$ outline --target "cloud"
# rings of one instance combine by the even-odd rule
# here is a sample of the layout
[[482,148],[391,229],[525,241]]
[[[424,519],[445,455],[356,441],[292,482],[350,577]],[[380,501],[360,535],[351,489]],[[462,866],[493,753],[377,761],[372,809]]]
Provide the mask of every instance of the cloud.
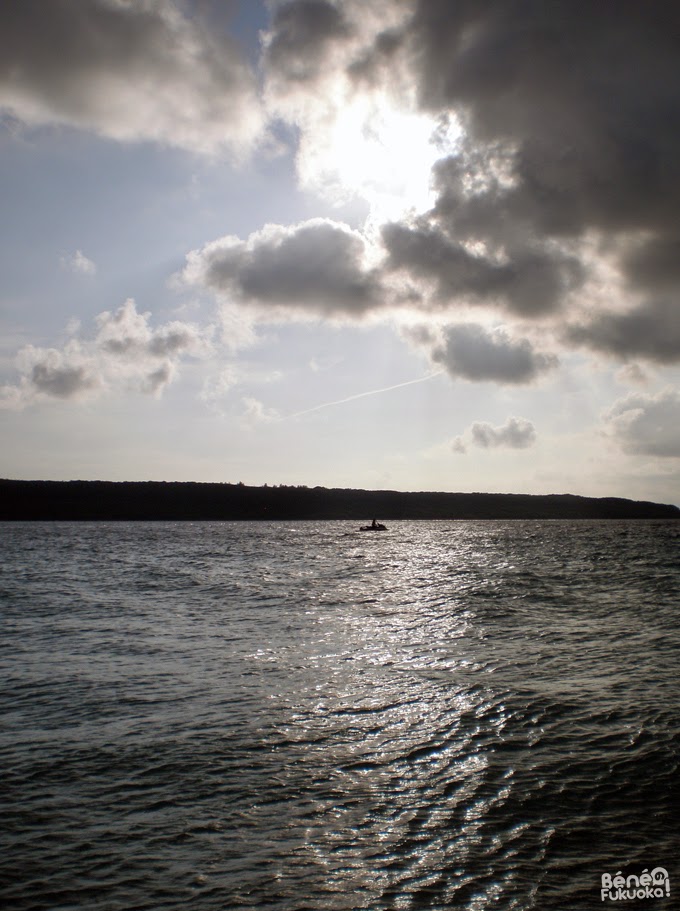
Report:
[[676,363],[680,358],[680,309],[678,298],[645,302],[625,312],[602,312],[593,316],[585,323],[568,327],[567,338],[571,341],[623,359],[640,357],[662,364]]
[[463,435],[455,438],[452,444],[453,451],[459,453],[466,453],[468,444],[484,449],[497,448],[526,449],[533,445],[536,439],[536,432],[532,423],[526,419],[511,417],[503,425],[495,427],[485,422],[474,422]]
[[157,367],[147,372],[139,381],[139,390],[147,394],[158,395],[162,392],[163,388],[171,382],[176,370],[175,364],[169,361],[165,361]]
[[[66,123],[121,140],[153,140],[201,152],[251,147],[267,118],[283,120],[295,142],[299,183],[344,199],[358,192],[372,210],[363,233],[326,218],[289,226],[268,225],[244,239],[226,236],[189,253],[182,280],[219,296],[226,341],[237,347],[254,338],[253,321],[309,318],[362,319],[374,314],[387,317],[403,305],[453,324],[431,354],[452,376],[481,381],[529,382],[556,364],[555,357],[535,351],[529,339],[536,324],[569,346],[665,364],[680,362],[680,234],[675,223],[680,195],[680,132],[675,114],[680,100],[677,67],[680,17],[675,4],[602,1],[587,8],[562,0],[509,5],[503,0],[418,0],[410,5],[397,0],[295,0],[272,4],[271,25],[262,35],[261,86],[229,37],[210,27],[203,7],[174,0],[56,0],[48,4],[29,0],[1,8],[0,107],[26,123]],[[171,328],[153,340],[154,357],[186,351],[191,339]],[[500,312],[513,335],[502,336],[464,322],[472,308],[481,323]],[[120,355],[131,338],[108,329],[101,343]],[[598,280],[598,266],[605,262],[615,278],[610,288]],[[78,250],[68,263],[84,273],[90,261]],[[386,197],[398,201],[398,212],[387,217]],[[431,178],[429,202],[422,190]]]
[[617,373],[616,376],[617,381],[624,384],[643,386],[649,383],[649,378],[646,372],[641,368],[639,364],[633,363],[624,365]]
[[[357,77],[361,78],[363,90],[368,87],[367,75],[370,68],[370,58],[377,36],[404,23],[410,17],[410,10],[396,0],[375,0],[370,5],[361,0],[344,0],[340,3],[329,0],[289,0],[276,6],[270,27],[263,35],[263,65],[266,77],[266,89],[277,110],[285,112],[289,117],[296,116],[310,126],[322,112],[333,112],[357,89]],[[396,89],[399,74],[393,73],[393,84]],[[317,91],[322,85],[324,92]]]
[[532,445],[536,437],[535,430],[531,422],[523,419],[509,418],[504,425],[494,428],[491,424],[475,422],[470,428],[471,438],[475,445],[484,448],[506,447],[517,449],[523,449]]
[[366,243],[362,235],[339,223],[321,219],[316,219],[287,228],[276,225],[267,226],[244,241],[232,236],[224,237],[188,254],[181,280],[188,285],[198,286],[222,296],[229,301],[256,308],[271,319],[284,319],[294,315],[359,317],[383,304],[377,273],[366,266]]
[[605,416],[606,430],[619,444],[624,451],[631,454],[655,456],[665,458],[680,458],[680,393],[675,389],[668,388],[655,395],[638,393],[630,395],[617,401]]
[[211,410],[215,413],[223,416],[222,404],[229,394],[232,388],[238,384],[239,378],[237,372],[232,365],[223,368],[215,378],[209,378],[205,380],[200,394],[200,398],[206,405]]
[[77,250],[74,254],[61,258],[61,263],[62,267],[71,271],[77,274],[92,275],[96,274],[96,267],[95,263],[83,254],[81,250]]
[[337,202],[359,197],[374,210],[388,202],[401,210],[413,200],[403,198],[403,190],[411,190],[413,182],[428,187],[430,154],[423,169],[423,153],[427,152],[434,123],[419,114],[409,71],[393,70],[389,83],[373,83],[362,63],[369,57],[377,35],[402,23],[411,13],[409,5],[389,0],[327,2],[323,0],[294,0],[276,5],[270,28],[263,35],[264,99],[269,114],[293,127],[297,175],[301,185]]
[[[421,341],[452,378],[499,383],[530,383],[557,365],[556,356],[535,349],[536,328],[566,347],[585,347],[627,361],[635,358],[669,365],[680,360],[680,237],[674,220],[680,196],[680,138],[674,115],[680,95],[676,78],[676,9],[670,4],[618,3],[614,9],[609,0],[588,9],[560,0],[550,5],[530,0],[516,8],[500,0],[484,2],[436,0],[361,2],[357,0],[293,0],[273,5],[271,25],[262,38],[263,91],[269,113],[296,128],[298,177],[304,187],[362,193],[372,209],[363,232],[324,218],[289,226],[268,225],[244,239],[226,236],[190,253],[181,280],[219,296],[224,313],[242,312],[254,321],[280,321],[310,317],[340,320],[392,315],[403,307],[449,323],[438,340]],[[404,173],[422,172],[431,178],[431,203],[417,195],[393,217],[374,205],[386,165],[385,148]],[[508,331],[483,328],[501,312]],[[409,145],[426,118],[423,144]]]
[[673,114],[680,90],[675,76],[680,39],[678,6],[670,0],[662,0],[652,5],[608,0],[586,7],[566,1],[549,4],[533,0],[514,6],[498,0],[450,4],[444,0],[420,0],[401,38],[418,81],[422,102],[429,110],[460,109],[465,115],[468,132],[482,146],[500,142],[513,153],[516,197],[534,224],[551,233],[574,233],[589,225],[607,230],[666,224],[677,207],[680,139]]
[[150,313],[138,313],[134,299],[129,299],[115,312],[103,311],[96,319],[98,328],[95,343],[98,348],[110,354],[128,357],[170,357],[186,352],[199,356],[206,352],[207,340],[204,332],[193,324],[172,321],[154,330],[149,323]]
[[[266,227],[246,240],[225,237],[191,254],[185,274],[235,303],[264,311],[321,317],[360,317],[400,303],[393,288],[404,285],[415,309],[456,313],[469,306],[557,329],[564,344],[667,364],[680,361],[679,294],[680,131],[677,126],[680,17],[676,3],[602,2],[585,7],[562,0],[511,5],[502,0],[420,0],[408,5],[396,0],[293,0],[272,5],[271,25],[262,34],[261,93],[254,74],[230,38],[211,26],[202,6],[172,0],[22,1],[0,11],[0,108],[27,124],[70,124],[120,141],[151,140],[201,152],[249,148],[262,133],[265,117],[283,119],[295,137],[299,182],[343,199],[359,192],[382,220],[383,268],[367,266],[367,237],[331,221]],[[617,276],[617,299],[604,303],[592,292],[597,262],[605,257]],[[87,273],[90,261],[78,250],[69,267]],[[399,215],[386,219],[385,198],[402,206]],[[433,198],[426,205],[423,190],[431,176]]]
[[[341,127],[351,122],[356,147],[371,129],[371,120],[359,114],[359,98],[373,118],[396,98],[408,115],[429,114],[433,128],[459,123],[461,136],[452,149],[444,150],[432,172],[435,201],[415,218],[398,217],[383,228],[388,268],[410,283],[422,306],[456,310],[461,304],[503,309],[511,317],[569,329],[562,341],[607,351],[620,358],[638,355],[663,364],[680,361],[680,334],[671,313],[680,296],[680,243],[676,215],[680,201],[680,134],[676,114],[680,101],[677,62],[680,51],[680,12],[670,0],[649,4],[608,0],[595,4],[527,2],[422,0],[409,4],[386,0],[378,4],[298,1],[279,6],[267,38],[265,56],[266,85],[278,113],[299,128],[298,168],[303,184],[321,186],[356,179],[362,165],[354,159]],[[618,280],[616,301],[597,296],[597,267],[605,258]],[[333,161],[328,136],[353,167]],[[412,169],[431,167],[421,158],[414,158]],[[408,134],[392,145],[396,157]]]
[[671,234],[663,237],[644,238],[632,246],[630,250],[622,254],[622,270],[632,285],[662,294],[677,289],[680,284],[680,237]]
[[[175,284],[201,288],[218,296],[227,308],[241,307],[262,321],[277,322],[308,317],[336,319],[360,319],[370,314],[388,315],[406,306],[413,310],[419,307],[429,312],[431,306],[408,290],[400,289],[394,279],[394,249],[382,263],[364,235],[340,223],[320,218],[289,227],[270,224],[244,241],[234,236],[224,237],[188,254],[185,268],[176,278]],[[490,330],[472,322],[447,325],[440,335],[426,327],[415,325],[403,333],[414,344],[429,347],[433,362],[442,365],[451,376],[470,380],[506,383],[529,383],[558,363],[554,356],[536,351],[526,338],[515,339],[502,329]],[[489,283],[488,278],[474,276],[475,268],[462,264],[468,286]],[[440,257],[436,246],[417,242],[424,258]],[[393,224],[389,229],[396,233],[402,230]]]
[[28,386],[38,393],[42,393],[48,396],[64,399],[79,398],[100,387],[101,382],[85,352],[77,342],[71,342],[64,350],[36,348],[30,344],[20,351],[19,359],[20,365],[26,375]]
[[129,298],[114,314],[107,310],[99,314],[96,320],[98,327],[96,339],[96,345],[103,351],[109,354],[120,356],[133,356],[144,351],[151,341],[152,333],[148,323],[148,314],[137,313],[135,301]]
[[580,276],[579,263],[563,254],[548,253],[537,245],[512,251],[512,256],[500,258],[487,252],[474,252],[439,228],[424,216],[415,224],[388,224],[383,227],[382,235],[388,254],[388,269],[405,270],[412,276],[432,281],[435,285],[437,298],[442,306],[463,301],[488,303],[500,302],[517,315],[528,316],[550,313],[558,307],[567,291],[578,283]]
[[[343,124],[351,123],[356,145],[370,158],[365,140],[372,129],[387,136],[389,104],[399,96],[402,113],[430,115],[433,135],[459,123],[459,139],[443,151],[432,170],[434,204],[416,216],[394,218],[382,226],[386,277],[404,281],[420,308],[456,311],[465,306],[499,310],[516,320],[539,320],[562,331],[565,344],[604,349],[621,358],[638,355],[665,363],[680,360],[680,332],[659,299],[676,302],[680,293],[679,240],[674,218],[680,199],[680,135],[674,114],[680,98],[675,72],[680,42],[675,4],[602,3],[586,8],[565,2],[549,5],[533,0],[516,7],[499,0],[485,2],[426,0],[407,5],[387,0],[377,4],[294,1],[278,7],[264,42],[266,85],[274,110],[300,129],[297,163],[302,183],[322,187],[345,181],[347,191],[360,184],[362,163],[344,138]],[[608,306],[594,296],[602,255],[617,276],[619,298]],[[407,170],[429,169],[433,161],[415,157]],[[328,136],[347,161],[334,162]],[[390,144],[397,156],[409,132]]]
[[300,0],[282,5],[275,10],[271,27],[265,38],[265,63],[271,74],[275,72],[280,80],[296,83],[304,83],[317,79],[330,49],[335,42],[343,41],[351,36],[352,29],[341,8],[324,0]]
[[19,3],[3,3],[0,12],[0,108],[27,125],[65,124],[120,141],[155,141],[203,153],[214,153],[224,149],[241,151],[253,143],[261,127],[261,110],[253,74],[233,41],[204,22],[195,8],[174,0],[70,0],[23,0]]
[[268,408],[259,400],[253,397],[243,397],[242,402],[244,406],[244,411],[241,417],[242,421],[245,426],[251,427],[258,424],[269,423],[279,420],[279,413],[274,409]]
[[26,344],[17,354],[16,363],[20,376],[19,382],[4,385],[0,390],[0,409],[19,411],[39,400],[79,401],[96,396],[103,391],[105,383],[102,369],[97,363],[91,349],[76,339],[70,339],[62,349],[38,347]]
[[180,361],[184,356],[203,357],[211,351],[210,330],[202,330],[191,324],[173,321],[154,329],[150,326],[150,313],[138,313],[134,300],[128,299],[116,312],[102,312],[96,319],[97,331],[93,338],[71,338],[62,349],[25,346],[17,356],[17,366],[21,375],[19,382],[3,387],[0,401],[5,408],[21,409],[39,400],[59,399],[75,401],[94,397],[108,391],[127,390],[158,396],[176,375]]
[[536,379],[544,372],[556,366],[558,360],[553,356],[535,351],[527,338],[513,339],[502,329],[489,330],[478,324],[463,323],[447,326],[443,333],[443,341],[435,344],[431,352],[431,357],[434,362],[443,366],[451,377],[475,381],[489,381],[511,384],[529,383]]

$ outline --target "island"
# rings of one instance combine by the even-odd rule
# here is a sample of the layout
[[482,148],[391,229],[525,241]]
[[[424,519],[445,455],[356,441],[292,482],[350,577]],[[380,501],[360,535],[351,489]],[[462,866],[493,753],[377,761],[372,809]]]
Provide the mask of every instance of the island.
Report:
[[54,520],[193,520],[308,520],[429,519],[680,519],[680,509],[674,505],[607,497],[593,498],[567,494],[537,495],[492,493],[411,492],[276,485],[250,486],[240,483],[125,481],[120,482],[83,480],[65,481],[0,479],[0,521]]

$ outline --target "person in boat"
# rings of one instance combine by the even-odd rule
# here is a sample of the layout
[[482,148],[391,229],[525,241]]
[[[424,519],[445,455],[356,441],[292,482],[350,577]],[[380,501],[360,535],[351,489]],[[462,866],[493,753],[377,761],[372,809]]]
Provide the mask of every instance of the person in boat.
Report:
[[379,523],[374,518],[371,525],[362,526],[360,531],[369,531],[373,530],[378,531],[386,530],[386,528],[383,524]]

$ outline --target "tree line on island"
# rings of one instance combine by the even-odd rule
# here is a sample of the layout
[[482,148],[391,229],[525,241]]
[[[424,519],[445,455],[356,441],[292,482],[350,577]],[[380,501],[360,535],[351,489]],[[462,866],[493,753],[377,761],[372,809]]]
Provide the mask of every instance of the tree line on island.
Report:
[[567,494],[539,495],[483,493],[410,492],[277,485],[249,486],[244,484],[192,482],[29,481],[0,479],[0,520],[367,520],[377,516],[380,520],[426,519],[679,519],[680,510],[677,506],[617,498],[591,498]]

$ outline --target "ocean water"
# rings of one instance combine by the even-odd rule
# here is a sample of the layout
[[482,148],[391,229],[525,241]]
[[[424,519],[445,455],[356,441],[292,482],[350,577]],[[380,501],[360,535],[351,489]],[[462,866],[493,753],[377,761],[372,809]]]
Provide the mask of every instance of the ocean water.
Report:
[[[459,522],[392,522],[383,534],[358,533],[357,523],[7,523],[0,525],[1,696],[0,771],[0,898],[10,911],[85,909],[89,911],[274,909],[278,911],[348,911],[352,909],[583,909],[612,907],[679,908],[680,882],[680,522]],[[654,872],[659,888],[644,898],[601,893],[602,877]]]

